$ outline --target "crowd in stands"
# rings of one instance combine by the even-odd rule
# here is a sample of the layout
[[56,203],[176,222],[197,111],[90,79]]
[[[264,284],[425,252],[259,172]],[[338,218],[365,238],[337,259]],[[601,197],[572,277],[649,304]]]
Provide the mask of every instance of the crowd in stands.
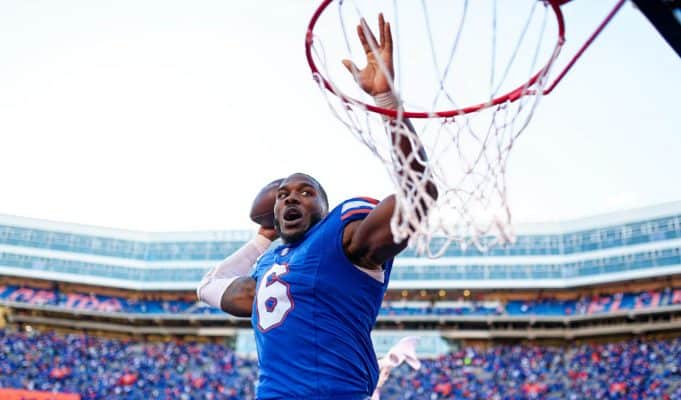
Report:
[[168,300],[145,300],[115,296],[110,296],[88,293],[64,293],[57,289],[41,289],[8,285],[0,286],[0,301],[25,303],[35,305],[41,305],[54,306],[77,310],[87,310],[105,312],[146,313],[150,314],[163,313],[191,313],[196,306],[196,301]]
[[518,300],[511,300],[504,303],[498,302],[468,300],[455,302],[447,301],[425,302],[395,301],[385,303],[380,311],[381,315],[474,315],[478,316],[493,315],[514,315],[518,316],[527,315],[556,316],[588,315],[626,310],[638,310],[676,305],[681,305],[681,288],[666,288],[658,291],[647,291],[632,293],[618,293],[610,295],[586,296],[576,300],[561,300],[549,298],[528,301]]
[[[529,301],[513,300],[504,302],[464,300],[454,301],[399,301],[385,302],[380,312],[381,315],[475,315],[479,316],[490,315],[534,315],[557,316],[587,315],[625,310],[635,310],[675,305],[681,305],[681,288],[666,288],[662,290],[583,297],[577,300],[542,299]],[[105,312],[119,312],[143,314],[213,314],[221,311],[202,303],[191,300],[142,300],[120,297],[78,293],[63,293],[56,289],[40,289],[6,285],[0,287],[0,302],[17,302],[38,305],[47,305],[78,310],[87,310]]]
[[216,344],[183,343],[175,342],[150,343],[128,340],[120,341],[81,334],[60,336],[53,333],[34,333],[0,331],[0,387],[56,392],[77,393],[84,399],[130,399],[223,400],[252,399],[257,371],[257,363],[251,360],[239,358],[228,347]]
[[553,315],[590,315],[599,313],[614,312],[622,310],[636,310],[681,304],[681,289],[673,289],[668,287],[659,291],[645,291],[634,293],[618,293],[611,295],[606,295],[583,297],[576,301],[572,300],[564,301],[548,299],[529,302],[515,301],[507,303],[506,312],[511,315],[526,314]]
[[681,400],[681,338],[669,340],[645,341],[633,340],[626,342],[603,344],[585,344],[568,348],[524,345],[508,346],[494,346],[484,350],[467,347],[435,360],[424,361],[420,370],[415,371],[404,365],[395,371],[382,391],[381,400],[453,399],[524,400],[593,400],[597,399],[618,400]]
[[[395,370],[381,391],[381,400],[489,399],[494,400],[579,400],[584,399],[681,400],[681,338],[663,340],[634,340],[604,344],[587,344],[564,347],[554,347],[534,345],[492,346],[485,349],[466,346],[435,360],[423,360],[421,369],[415,371],[405,365]],[[253,399],[258,363],[237,356],[225,345],[170,341],[160,343],[107,339],[81,334],[59,335],[52,333],[5,331],[0,331],[0,387],[75,393],[83,399],[209,399]]]

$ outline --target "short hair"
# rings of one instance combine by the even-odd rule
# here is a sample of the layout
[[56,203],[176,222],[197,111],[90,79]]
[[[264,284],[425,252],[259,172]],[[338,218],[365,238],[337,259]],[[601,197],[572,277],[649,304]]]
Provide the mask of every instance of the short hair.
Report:
[[327,194],[325,190],[318,180],[308,174],[300,172],[296,172],[298,173],[291,174],[290,176],[296,175],[300,175],[305,177],[311,181],[316,185],[319,190],[322,199],[327,212],[329,211],[329,203]]

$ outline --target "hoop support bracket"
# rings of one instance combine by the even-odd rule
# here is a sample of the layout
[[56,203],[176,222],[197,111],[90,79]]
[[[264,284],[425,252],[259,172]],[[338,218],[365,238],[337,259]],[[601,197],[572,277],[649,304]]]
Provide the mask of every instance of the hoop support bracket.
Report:
[[573,66],[586,50],[599,35],[609,23],[627,0],[618,0],[617,4],[614,7],[582,46],[564,68],[549,86],[543,91],[543,95],[549,94],[560,82]]

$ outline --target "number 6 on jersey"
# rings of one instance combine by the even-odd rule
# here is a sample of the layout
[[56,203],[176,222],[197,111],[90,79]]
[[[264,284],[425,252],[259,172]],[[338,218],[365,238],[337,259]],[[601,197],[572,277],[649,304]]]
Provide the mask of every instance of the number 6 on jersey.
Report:
[[258,318],[258,327],[261,331],[265,332],[278,326],[283,322],[288,314],[294,308],[294,303],[291,297],[289,284],[279,278],[289,271],[287,265],[274,264],[262,277],[258,286],[256,296],[256,303]]

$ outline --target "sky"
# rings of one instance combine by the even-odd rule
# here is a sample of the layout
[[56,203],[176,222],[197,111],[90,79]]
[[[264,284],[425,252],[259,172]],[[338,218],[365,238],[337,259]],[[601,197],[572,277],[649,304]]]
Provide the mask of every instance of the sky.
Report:
[[[259,0],[243,1],[61,0],[0,0],[0,213],[83,224],[147,231],[255,229],[248,219],[249,205],[261,186],[274,179],[300,170],[313,175],[324,185],[333,204],[360,194],[381,198],[392,192],[390,180],[381,163],[331,115],[303,57],[306,26],[318,2]],[[633,5],[628,3],[552,94],[543,99],[528,128],[517,141],[508,165],[509,202],[516,222],[557,221],[681,200],[681,128],[677,95],[681,86],[681,61]],[[615,2],[578,0],[565,6],[568,36],[564,54],[571,55]],[[428,1],[430,9],[437,11],[438,1]]]

